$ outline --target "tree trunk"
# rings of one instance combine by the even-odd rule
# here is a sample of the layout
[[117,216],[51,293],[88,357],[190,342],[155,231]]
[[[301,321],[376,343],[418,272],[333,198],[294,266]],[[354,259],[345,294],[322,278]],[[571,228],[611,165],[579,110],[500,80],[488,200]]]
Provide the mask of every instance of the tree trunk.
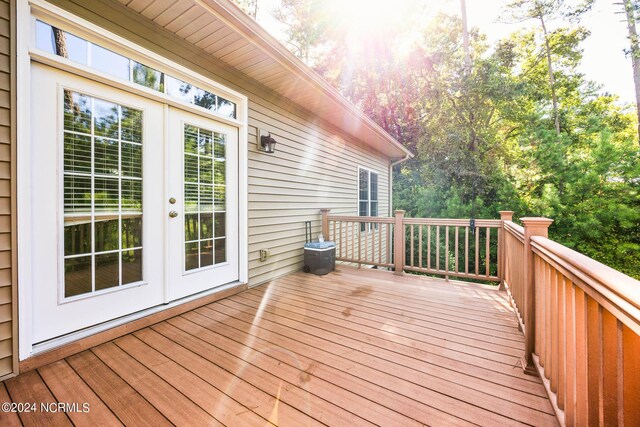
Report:
[[557,135],[560,135],[560,128],[558,110],[558,105],[555,84],[555,79],[553,70],[552,65],[550,46],[546,25],[544,20],[544,16],[540,13],[539,17],[543,31],[544,38],[545,42],[545,47],[548,66],[549,82],[551,90],[555,127]]
[[465,68],[465,74],[469,73],[471,69],[470,44],[469,39],[468,27],[466,9],[466,0],[460,0],[461,8],[462,25],[463,37],[463,46],[465,58],[464,60]]
[[52,26],[56,54],[65,58],[68,58],[68,53],[65,33],[61,30]]
[[636,106],[638,121],[638,141],[640,145],[640,51],[638,35],[636,27],[636,20],[633,2],[632,0],[624,0],[623,5],[625,9],[630,45],[630,51],[632,63],[634,83],[635,87]]

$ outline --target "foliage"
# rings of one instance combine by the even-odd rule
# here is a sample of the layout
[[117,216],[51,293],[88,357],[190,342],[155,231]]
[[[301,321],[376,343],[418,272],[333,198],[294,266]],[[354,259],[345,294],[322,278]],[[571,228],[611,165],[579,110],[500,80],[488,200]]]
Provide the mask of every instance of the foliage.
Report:
[[[568,25],[550,30],[546,28],[518,32],[491,46],[478,29],[469,32],[472,69],[465,68],[461,19],[441,14],[429,22],[417,22],[413,25],[388,25],[362,39],[355,45],[349,42],[349,33],[336,30],[322,10],[322,0],[285,0],[281,18],[284,23],[291,22],[289,39],[303,47],[293,50],[380,125],[417,155],[397,168],[394,177],[394,205],[415,217],[472,217],[497,218],[497,210],[513,210],[519,215],[547,216],[555,220],[549,232],[552,238],[629,275],[640,278],[640,153],[636,142],[638,121],[634,107],[621,105],[615,96],[601,93],[599,86],[576,71],[582,57],[581,45],[590,32],[574,23],[594,1],[522,0],[524,17],[563,20]],[[404,43],[416,27],[421,31],[407,50]]]

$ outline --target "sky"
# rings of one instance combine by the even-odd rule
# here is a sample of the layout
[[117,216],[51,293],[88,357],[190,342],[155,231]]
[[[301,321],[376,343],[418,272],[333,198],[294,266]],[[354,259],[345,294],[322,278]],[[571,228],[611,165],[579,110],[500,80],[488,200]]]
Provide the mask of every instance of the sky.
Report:
[[[587,78],[603,85],[603,90],[618,95],[623,102],[635,102],[631,61],[624,53],[624,48],[628,45],[626,25],[623,15],[615,12],[622,11],[622,6],[615,4],[619,0],[597,0],[594,8],[583,17],[581,24],[592,33],[583,43],[584,55],[580,70]],[[508,1],[500,0],[467,0],[467,14],[470,26],[480,27],[492,42],[507,36],[524,24],[508,25],[497,21],[501,8]],[[533,22],[525,25],[535,25]],[[558,25],[563,23],[558,22],[553,24]],[[494,6],[488,8],[489,3]]]
[[[626,25],[622,13],[622,7],[618,4],[619,0],[597,0],[593,9],[583,17],[581,24],[592,33],[582,45],[584,52],[580,70],[588,79],[601,84],[602,90],[619,96],[621,102],[630,103],[635,102],[631,61],[624,53],[624,49],[628,45]],[[515,24],[506,24],[498,20],[504,6],[509,0],[466,0],[469,27],[477,27],[486,35],[491,43],[507,36],[518,29],[537,25],[534,21]],[[282,28],[269,13],[279,4],[280,0],[258,0],[258,22],[270,31],[278,38],[282,40]],[[453,14],[460,14],[460,0],[424,0],[434,12],[440,10]],[[359,1],[372,7],[378,2],[402,2],[419,0],[341,0],[351,4]],[[548,27],[567,25],[562,22],[550,22]]]

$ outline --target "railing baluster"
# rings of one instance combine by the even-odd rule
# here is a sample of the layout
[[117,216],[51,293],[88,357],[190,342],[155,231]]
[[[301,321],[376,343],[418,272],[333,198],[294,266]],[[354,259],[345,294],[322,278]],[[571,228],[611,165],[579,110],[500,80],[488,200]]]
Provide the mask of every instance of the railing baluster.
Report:
[[391,239],[392,233],[392,226],[391,224],[387,224],[385,232],[386,256],[386,263],[391,263],[392,261],[392,243]]
[[576,393],[576,345],[575,298],[575,289],[573,284],[568,279],[564,281],[565,328],[566,326],[565,345],[566,351],[564,360],[565,372],[565,401],[564,408],[566,425],[576,425],[576,421],[575,417],[576,413],[575,405]]
[[[446,226],[445,229],[445,271],[449,272],[449,226]],[[448,279],[448,276],[445,276],[446,279]]]
[[423,241],[422,243],[423,237],[423,226],[419,224],[418,228],[419,232],[418,231],[419,244],[418,249],[419,267],[423,269],[422,256],[422,249]]
[[414,226],[412,223],[410,226],[410,246],[411,244],[410,251],[410,264],[413,268],[414,264]]
[[375,239],[376,231],[375,226],[378,224],[372,224],[371,237],[371,245],[372,249],[371,250],[371,262],[374,263],[375,263]]
[[558,335],[557,340],[557,355],[558,386],[557,403],[559,408],[564,410],[565,406],[566,392],[566,320],[565,308],[566,306],[565,285],[564,278],[559,271],[557,274],[557,332]]
[[[541,299],[540,316],[541,314],[539,325],[541,329],[541,335],[540,361],[540,365],[546,368],[547,364],[548,354],[549,336],[547,328],[548,322],[548,308],[547,308],[549,300],[548,295],[548,276],[547,271],[549,267],[547,263],[542,263],[542,267],[540,273],[539,279],[539,283],[541,288],[540,293]],[[523,299],[523,305],[524,303],[524,297]]]
[[468,274],[469,270],[468,253],[469,255],[469,227],[465,225],[465,274]]
[[335,242],[336,236],[336,221],[333,221],[332,234],[331,238],[328,239]]
[[558,294],[557,290],[558,286],[558,276],[555,269],[551,269],[550,274],[550,292],[551,299],[550,312],[551,316],[550,335],[551,339],[550,358],[550,374],[551,390],[556,394],[558,390],[558,376],[559,372],[558,365],[558,318]]
[[431,270],[431,225],[427,225],[427,268]]
[[587,314],[588,310],[585,292],[580,288],[575,288],[575,295],[576,333],[576,357],[575,361],[576,371],[576,421],[575,425],[580,426],[588,425],[588,342],[587,344],[588,334],[587,332],[588,324]]
[[592,297],[587,297],[587,345],[588,403],[588,418],[590,424],[604,425],[599,403],[602,401],[602,386],[601,382],[602,374],[602,318],[601,307]]
[[364,257],[363,259],[366,263],[369,259],[369,241],[368,237],[371,231],[369,227],[373,226],[372,225],[372,224],[368,222],[366,223],[365,224],[364,245]]
[[625,325],[622,331],[622,344],[623,348],[622,352],[623,368],[623,410],[624,418],[622,424],[626,426],[635,426],[640,425],[640,406],[638,403],[638,390],[640,390],[640,370],[637,368],[640,363],[640,337],[635,332]]
[[457,225],[455,228],[455,270],[456,274],[459,270],[458,269],[458,262],[459,242],[459,228]]
[[440,271],[440,226],[436,226],[436,269]]
[[359,237],[360,231],[360,223],[354,222],[353,222],[351,226],[351,230],[352,250],[352,255],[351,257],[357,262],[358,259],[356,249],[357,244],[356,239],[358,235]]
[[491,230],[488,226],[486,229],[486,240],[485,265],[486,263],[485,269],[486,273],[485,273],[487,277],[490,276],[490,230]]
[[[357,240],[358,250],[358,262],[359,268],[361,265],[362,256],[361,245],[361,238],[362,234],[361,227],[360,223],[357,223],[357,234],[358,242]],[[365,233],[366,231],[366,222],[365,224]]]
[[340,226],[338,227],[339,233],[339,239],[340,243],[339,248],[339,252],[340,258],[343,258],[343,243],[342,238],[343,232],[342,232],[344,224],[343,222],[340,222]]
[[475,274],[479,276],[479,261],[480,257],[479,252],[480,247],[479,242],[479,236],[480,234],[479,227],[475,227]]
[[618,417],[618,414],[622,414],[622,400],[618,393],[622,391],[622,325],[615,316],[611,314],[608,310],[602,308],[602,328],[603,350],[603,368],[602,377],[603,383],[602,387],[603,425],[608,426],[620,425]]

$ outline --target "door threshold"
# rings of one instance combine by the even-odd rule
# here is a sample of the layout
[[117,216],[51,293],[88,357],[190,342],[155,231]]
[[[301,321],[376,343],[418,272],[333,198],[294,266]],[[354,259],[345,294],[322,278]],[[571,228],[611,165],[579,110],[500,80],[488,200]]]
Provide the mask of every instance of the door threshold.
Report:
[[128,334],[202,306],[233,295],[247,289],[247,284],[236,281],[162,305],[156,306],[68,334],[33,345],[32,356],[19,362],[19,373],[23,373],[64,358]]

